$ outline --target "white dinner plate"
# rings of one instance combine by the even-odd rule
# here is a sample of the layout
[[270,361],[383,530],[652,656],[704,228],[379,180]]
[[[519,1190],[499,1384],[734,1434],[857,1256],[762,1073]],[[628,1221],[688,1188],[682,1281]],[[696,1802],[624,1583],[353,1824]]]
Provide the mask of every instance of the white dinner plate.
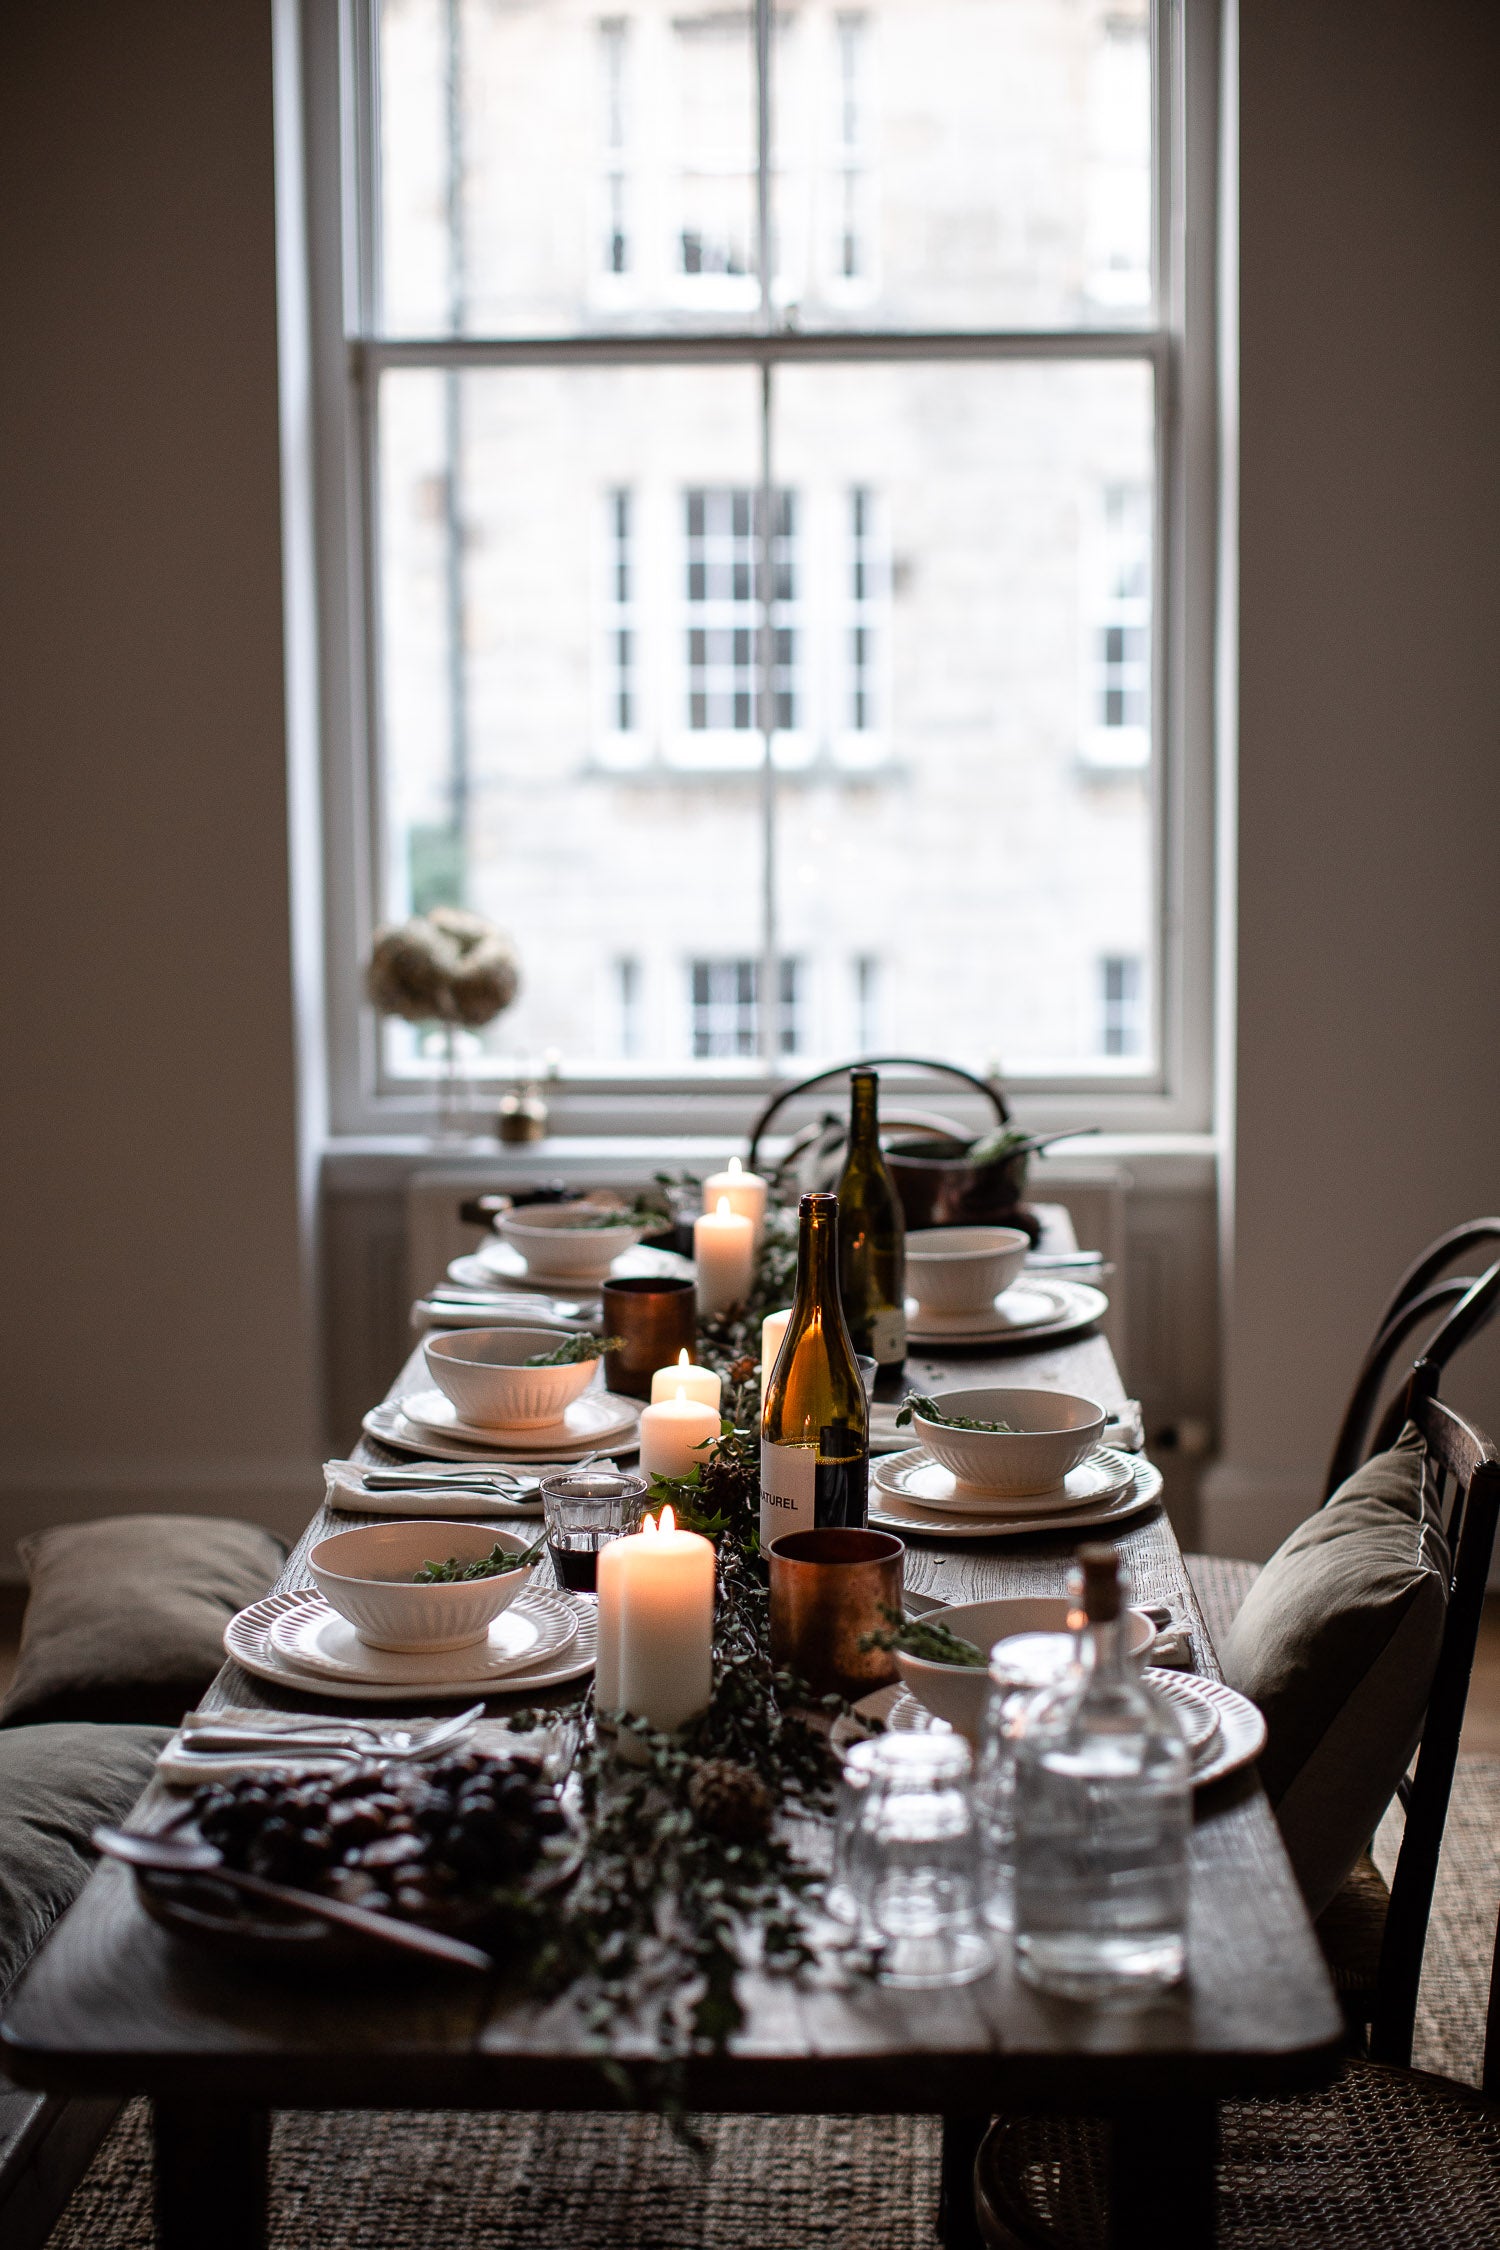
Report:
[[527,1590],[491,1624],[486,1641],[444,1653],[400,1652],[370,1647],[359,1639],[352,1624],[321,1598],[280,1614],[270,1625],[271,1646],[294,1668],[339,1682],[350,1680],[397,1685],[441,1685],[454,1679],[494,1681],[518,1669],[533,1670],[575,1638],[577,1627],[574,1610],[549,1589],[539,1589],[534,1596]]
[[[1263,1748],[1267,1730],[1262,1714],[1250,1700],[1217,1681],[1151,1666],[1142,1675],[1172,1702],[1185,1725],[1193,1758],[1193,1788],[1203,1788],[1252,1762]],[[953,1731],[904,1687],[883,1689],[854,1705],[855,1717],[880,1721],[891,1731]]]
[[572,1606],[577,1628],[572,1640],[549,1656],[500,1677],[465,1680],[451,1678],[439,1684],[393,1683],[325,1678],[293,1666],[270,1641],[271,1625],[285,1610],[323,1599],[312,1588],[267,1595],[230,1619],[223,1636],[227,1655],[255,1677],[334,1703],[359,1701],[400,1705],[430,1701],[537,1693],[586,1675],[594,1667],[597,1633],[597,1609],[592,1597],[558,1593],[555,1598]]
[[1109,1300],[1103,1291],[1086,1284],[1054,1279],[1028,1278],[997,1297],[988,1313],[939,1314],[920,1310],[914,1299],[907,1299],[907,1339],[909,1345],[1001,1344],[1011,1339],[1031,1346],[1067,1338],[1092,1326],[1108,1309]]
[[1131,1485],[1111,1499],[1093,1502],[1067,1511],[1034,1516],[960,1514],[918,1504],[875,1486],[869,1497],[868,1521],[871,1526],[904,1535],[988,1541],[1044,1533],[1072,1533],[1123,1520],[1158,1501],[1163,1486],[1160,1472],[1147,1460],[1136,1458]]
[[884,1495],[941,1513],[986,1518],[1068,1516],[1081,1507],[1099,1504],[1131,1489],[1138,1464],[1133,1456],[1100,1447],[1054,1488],[1020,1496],[999,1495],[959,1480],[919,1445],[895,1457],[883,1459],[872,1470],[872,1484]]
[[692,1263],[675,1252],[635,1244],[615,1257],[604,1276],[551,1272],[527,1263],[510,1243],[497,1236],[488,1236],[473,1253],[450,1263],[448,1278],[463,1285],[541,1287],[569,1300],[597,1297],[604,1280],[632,1278],[692,1278]]
[[[571,1403],[562,1422],[527,1431],[481,1430],[460,1422],[443,1394],[433,1389],[381,1404],[364,1417],[362,1426],[368,1437],[395,1450],[457,1461],[477,1461],[503,1452],[517,1458],[533,1456],[562,1464],[584,1452],[602,1449],[630,1450],[637,1444],[641,1403],[601,1390],[587,1392]],[[435,1402],[450,1406],[451,1419],[444,1421]]]

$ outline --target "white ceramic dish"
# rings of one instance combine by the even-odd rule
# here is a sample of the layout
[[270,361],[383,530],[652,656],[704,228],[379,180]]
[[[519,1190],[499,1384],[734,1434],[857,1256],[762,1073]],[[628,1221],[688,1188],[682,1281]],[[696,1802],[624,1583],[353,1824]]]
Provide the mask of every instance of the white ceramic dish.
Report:
[[1112,1449],[1099,1449],[1048,1492],[1014,1497],[995,1495],[965,1484],[919,1447],[900,1456],[881,1459],[871,1472],[876,1491],[938,1512],[980,1520],[1006,1521],[1021,1517],[1070,1517],[1083,1507],[1096,1506],[1131,1488],[1139,1465],[1138,1458]]
[[964,1541],[994,1541],[1044,1534],[1072,1539],[1083,1531],[1120,1522],[1157,1503],[1162,1490],[1162,1476],[1150,1463],[1139,1461],[1131,1483],[1113,1497],[1063,1512],[1039,1515],[1004,1513],[967,1515],[933,1505],[921,1505],[876,1485],[871,1492],[867,1519],[871,1527],[892,1531],[900,1535]]
[[988,1225],[970,1225],[918,1229],[907,1234],[905,1244],[907,1282],[923,1315],[984,1315],[1002,1293],[1008,1290],[1021,1274],[1031,1239],[1019,1229]]
[[[1195,1790],[1209,1785],[1255,1761],[1264,1745],[1267,1730],[1261,1713],[1250,1700],[1216,1680],[1149,1666],[1141,1675],[1173,1703],[1184,1718],[1189,1702],[1207,1705],[1217,1719],[1217,1731],[1209,1735],[1194,1761],[1192,1779]],[[941,1728],[947,1725],[905,1687],[885,1688],[861,1700],[854,1710],[860,1719],[878,1720],[894,1732]],[[837,1725],[834,1740],[840,1740]]]
[[531,1536],[491,1524],[429,1519],[387,1521],[336,1532],[310,1548],[307,1570],[324,1599],[370,1648],[437,1655],[483,1642],[492,1624],[528,1585],[535,1564],[526,1564],[496,1575],[450,1583],[416,1584],[413,1577],[426,1561],[455,1557],[466,1564],[487,1557],[496,1545],[519,1558],[533,1543]]
[[[639,1244],[643,1230],[603,1207],[582,1203],[531,1205],[501,1214],[495,1225],[498,1235],[524,1260],[528,1273],[597,1283],[606,1278],[616,1257]],[[585,1214],[594,1224],[580,1223]]]
[[348,1622],[322,1603],[309,1603],[274,1620],[269,1631],[273,1647],[297,1669],[338,1682],[349,1680],[400,1685],[436,1685],[450,1681],[456,1674],[500,1680],[510,1673],[533,1669],[561,1651],[576,1635],[576,1617],[568,1604],[548,1589],[527,1594],[493,1622],[484,1641],[441,1656],[403,1654],[370,1647],[359,1640]]
[[907,1297],[907,1344],[918,1346],[1023,1343],[1029,1350],[1044,1342],[1059,1341],[1088,1330],[1108,1309],[1109,1301],[1104,1292],[1087,1284],[1029,1277],[999,1297],[989,1311],[980,1315],[926,1316],[913,1298]]
[[525,1361],[556,1349],[566,1338],[555,1329],[509,1325],[428,1335],[422,1348],[429,1371],[464,1423],[495,1431],[530,1430],[557,1425],[571,1402],[589,1388],[601,1364],[598,1354],[578,1362],[549,1366],[527,1366]]
[[[1072,1606],[1067,1597],[1021,1596],[948,1606],[922,1613],[923,1623],[940,1623],[987,1654],[996,1642],[1021,1634],[1067,1632]],[[896,1662],[907,1687],[932,1711],[977,1746],[990,1686],[989,1670],[934,1662],[896,1650]],[[1155,1639],[1156,1625],[1143,1611],[1128,1610],[1128,1652],[1138,1659]]]
[[[447,1278],[461,1287],[534,1296],[544,1291],[554,1299],[553,1318],[581,1318],[597,1324],[599,1310],[598,1285],[529,1269],[519,1253],[497,1235],[485,1236],[477,1250],[453,1259],[447,1269]],[[615,1257],[608,1278],[693,1278],[693,1263],[672,1251],[639,1245]],[[576,1304],[581,1308],[577,1314],[559,1315],[555,1309],[557,1303]]]
[[333,1681],[293,1666],[271,1643],[270,1626],[287,1607],[320,1599],[308,1590],[269,1594],[236,1615],[225,1628],[224,1644],[227,1655],[253,1676],[335,1705],[363,1702],[402,1706],[435,1701],[536,1694],[586,1675],[593,1668],[597,1638],[596,1605],[592,1597],[561,1594],[557,1598],[573,1605],[577,1625],[574,1640],[534,1667],[528,1665],[499,1679],[452,1677],[440,1684]]
[[[498,1453],[497,1433],[463,1423],[441,1391],[418,1391],[369,1411],[362,1424],[368,1435],[393,1449],[450,1460],[479,1462]],[[564,1461],[584,1451],[617,1446],[627,1449],[637,1444],[641,1403],[600,1388],[591,1389],[569,1406],[560,1423],[540,1429],[506,1434],[503,1449],[507,1456]]]
[[1008,1423],[1009,1431],[990,1431],[955,1428],[913,1410],[912,1427],[927,1451],[960,1481],[985,1492],[1016,1499],[1051,1492],[1090,1455],[1101,1438],[1107,1417],[1103,1406],[1078,1394],[1040,1389],[979,1386],[935,1393],[935,1403],[949,1414]]

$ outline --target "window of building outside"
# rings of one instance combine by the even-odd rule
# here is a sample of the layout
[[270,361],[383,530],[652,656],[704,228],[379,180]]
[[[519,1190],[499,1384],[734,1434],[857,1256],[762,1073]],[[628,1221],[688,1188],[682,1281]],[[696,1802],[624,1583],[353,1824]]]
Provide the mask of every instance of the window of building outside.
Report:
[[[945,1056],[1050,1091],[1166,1087],[1166,836],[1176,832],[1163,689],[1176,659],[1161,536],[1178,519],[1167,397],[1182,296],[1164,211],[1175,87],[1171,38],[1147,0],[810,0],[783,8],[646,0],[604,11],[578,0],[351,0],[348,240],[349,431],[368,447],[346,580],[369,659],[371,921],[459,901],[510,932],[523,970],[518,1003],[472,1043],[471,1067],[501,1077],[548,1049],[580,1088],[740,1084],[885,1044]],[[390,1022],[366,1067],[372,1104],[411,1102],[437,1066],[436,1040]]]

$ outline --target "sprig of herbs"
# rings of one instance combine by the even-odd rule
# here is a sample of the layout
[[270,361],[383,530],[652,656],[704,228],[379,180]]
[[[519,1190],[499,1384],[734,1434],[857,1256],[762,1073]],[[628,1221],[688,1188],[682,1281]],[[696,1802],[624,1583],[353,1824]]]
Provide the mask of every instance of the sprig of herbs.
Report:
[[591,1332],[569,1335],[552,1351],[529,1356],[522,1364],[527,1367],[543,1367],[569,1365],[600,1357],[607,1352],[619,1348],[622,1339],[615,1337],[601,1338]]
[[505,1548],[497,1541],[487,1556],[465,1563],[452,1556],[445,1561],[426,1560],[413,1575],[413,1584],[453,1583],[478,1580],[518,1570],[536,1561],[546,1543],[544,1535],[521,1553]]
[[988,1659],[975,1644],[956,1634],[934,1617],[907,1617],[895,1609],[881,1605],[888,1625],[860,1636],[860,1651],[875,1650],[900,1651],[922,1660],[972,1669],[985,1667]]
[[926,1420],[946,1427],[1004,1434],[1019,1434],[1012,1425],[1002,1420],[987,1420],[949,1414],[943,1410],[938,1400],[928,1395],[911,1393],[907,1396],[895,1418],[898,1427],[910,1426],[914,1413]]

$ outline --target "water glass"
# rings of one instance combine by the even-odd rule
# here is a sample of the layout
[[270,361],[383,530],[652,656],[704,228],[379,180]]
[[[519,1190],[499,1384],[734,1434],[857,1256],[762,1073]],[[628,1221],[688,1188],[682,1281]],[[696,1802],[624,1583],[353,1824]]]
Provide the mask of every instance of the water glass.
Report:
[[991,1693],[987,1703],[973,1797],[980,1849],[983,1920],[995,1929],[1008,1930],[1014,1926],[1014,1803],[1016,1743],[1025,1715],[1038,1694],[1060,1681],[1075,1658],[1073,1637],[1066,1633],[1032,1633],[1011,1637],[995,1645],[990,1658]]
[[884,1735],[873,1746],[870,1781],[860,1805],[853,1844],[852,1887],[868,1915],[881,1946],[879,1981],[906,1990],[965,1984],[993,1967],[993,1949],[979,1921],[980,1857],[970,1789],[971,1756],[967,1742],[956,1734],[924,1732]]
[[541,1492],[547,1541],[558,1585],[573,1591],[596,1592],[598,1551],[608,1541],[639,1530],[648,1486],[645,1477],[631,1473],[590,1469],[557,1474],[541,1480]]
[[859,1928],[867,1918],[859,1887],[859,1816],[872,1778],[874,1759],[881,1737],[858,1741],[844,1753],[835,1809],[831,1872],[823,1901],[824,1910],[836,1920]]

